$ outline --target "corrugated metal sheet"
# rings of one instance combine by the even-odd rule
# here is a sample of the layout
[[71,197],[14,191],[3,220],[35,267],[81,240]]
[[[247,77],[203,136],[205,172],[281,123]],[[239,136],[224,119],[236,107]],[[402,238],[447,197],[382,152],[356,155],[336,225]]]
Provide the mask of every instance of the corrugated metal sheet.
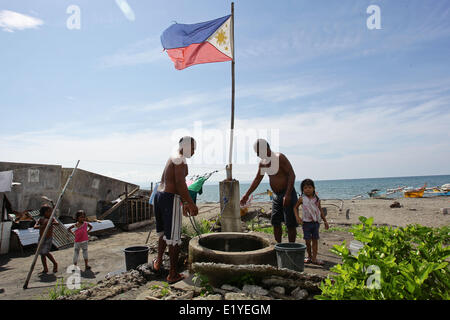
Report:
[[61,249],[69,247],[73,245],[74,241],[74,236],[65,226],[58,218],[54,218],[58,221],[59,224],[54,226],[53,229],[53,244],[56,248]]
[[[55,217],[59,224],[53,226],[53,244],[56,248],[60,249],[72,246],[74,242],[74,235],[69,231],[67,229],[57,217]],[[40,211],[38,210],[34,210],[29,212],[33,217],[36,221],[39,220],[39,215]]]
[[[53,244],[56,248],[61,249],[69,247],[73,245],[74,239],[74,235],[67,229],[73,224],[63,224],[58,220],[60,224],[54,226],[53,233]],[[17,229],[11,230],[16,233],[19,238],[21,245],[25,246],[33,244],[37,244],[39,239],[39,229],[27,228],[29,229]],[[98,222],[89,222],[93,227],[92,232],[112,228],[114,228],[114,224],[109,220],[105,220],[100,223]]]

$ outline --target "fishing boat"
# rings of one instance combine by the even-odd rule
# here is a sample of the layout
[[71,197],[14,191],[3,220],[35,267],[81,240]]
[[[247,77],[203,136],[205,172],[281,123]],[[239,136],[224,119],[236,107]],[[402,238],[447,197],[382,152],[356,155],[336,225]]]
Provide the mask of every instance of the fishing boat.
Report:
[[386,196],[386,192],[384,192],[378,189],[372,189],[368,194],[370,198],[385,198]]
[[423,187],[418,189],[406,189],[403,191],[405,199],[406,198],[422,198],[424,194],[426,186],[426,182]]
[[372,189],[368,194],[370,198],[385,198],[390,195],[403,191],[406,187],[397,187],[399,188],[394,188],[388,189],[385,191],[384,191],[377,189]]
[[450,196],[450,184],[445,184],[439,187],[427,188],[426,187],[424,195],[429,196],[427,197],[442,196]]

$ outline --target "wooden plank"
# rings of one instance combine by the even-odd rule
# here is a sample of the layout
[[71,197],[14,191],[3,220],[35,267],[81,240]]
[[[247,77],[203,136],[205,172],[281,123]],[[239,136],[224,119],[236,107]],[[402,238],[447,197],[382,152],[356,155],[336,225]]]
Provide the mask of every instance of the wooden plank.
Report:
[[136,188],[128,194],[127,195],[126,197],[122,199],[112,207],[103,213],[98,219],[98,220],[102,220],[107,216],[110,214],[120,206],[128,197],[132,195],[139,190],[139,187]]

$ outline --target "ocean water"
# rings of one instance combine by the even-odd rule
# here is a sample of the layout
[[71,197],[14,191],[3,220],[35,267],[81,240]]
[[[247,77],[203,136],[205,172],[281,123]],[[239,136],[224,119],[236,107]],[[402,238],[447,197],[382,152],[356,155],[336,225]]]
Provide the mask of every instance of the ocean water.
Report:
[[[402,187],[409,187],[418,188],[427,183],[427,187],[433,187],[440,186],[444,184],[450,183],[450,175],[436,175],[434,176],[391,177],[385,178],[346,179],[340,180],[320,180],[314,181],[317,193],[321,199],[351,199],[358,195],[362,195],[362,198],[369,198],[368,192],[374,189],[378,189],[384,191],[395,188]],[[197,197],[197,202],[201,203],[208,202],[219,202],[219,183],[215,184],[205,184],[203,187],[203,193]],[[268,182],[262,182],[258,187],[253,194],[261,193],[271,189]],[[247,191],[251,183],[240,183],[240,192],[241,196]],[[264,196],[258,196],[254,201],[270,201],[269,197],[266,195]],[[403,197],[403,193],[398,192],[387,197],[398,198]],[[296,181],[294,186],[297,192],[300,193],[300,181]]]

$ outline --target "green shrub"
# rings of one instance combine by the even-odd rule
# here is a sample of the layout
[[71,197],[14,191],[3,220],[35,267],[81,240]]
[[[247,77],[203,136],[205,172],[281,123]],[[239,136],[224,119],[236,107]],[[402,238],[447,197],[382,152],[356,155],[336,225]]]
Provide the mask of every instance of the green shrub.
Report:
[[251,274],[250,273],[246,273],[242,275],[238,275],[231,278],[227,281],[228,284],[236,287],[241,288],[245,285],[254,285],[258,283],[257,279]]
[[81,283],[80,285],[80,289],[71,289],[67,288],[64,284],[64,278],[63,278],[59,280],[58,279],[54,287],[48,291],[48,294],[46,298],[50,300],[56,300],[60,297],[68,297],[68,296],[76,294],[83,290],[93,286],[95,284],[85,283]]
[[197,236],[197,230],[200,234],[204,234],[211,233],[211,229],[214,224],[215,221],[211,221],[204,219],[203,219],[199,222],[194,218],[192,218],[192,223],[193,221],[194,227],[190,222],[188,226],[184,225],[182,227],[182,234],[183,234],[192,238],[193,237]]
[[199,273],[195,273],[193,278],[192,279],[194,285],[200,287],[201,289],[200,295],[203,296],[209,293],[213,293],[214,291],[212,286],[210,285],[208,277],[204,275]]
[[356,299],[360,300],[373,299],[405,299],[409,300],[442,299],[448,300],[450,296],[450,272],[448,259],[450,255],[449,241],[450,227],[432,228],[419,225],[410,225],[404,228],[378,227],[373,226],[373,218],[360,217],[359,219],[362,223],[354,226],[349,230],[357,240],[365,244],[357,256],[353,256],[346,247],[346,241],[341,245],[335,245],[331,251],[342,258],[342,263],[335,266],[330,270],[337,274],[327,278],[321,285],[322,294],[315,299]]

